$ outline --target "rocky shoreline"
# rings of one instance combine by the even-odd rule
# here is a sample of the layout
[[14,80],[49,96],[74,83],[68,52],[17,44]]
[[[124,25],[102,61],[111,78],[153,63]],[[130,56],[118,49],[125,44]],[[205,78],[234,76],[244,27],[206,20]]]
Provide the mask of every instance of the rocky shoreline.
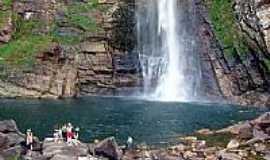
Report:
[[25,135],[20,132],[14,120],[10,120],[0,121],[0,160],[10,159],[15,160],[19,159],[28,160],[75,160],[79,159],[84,160],[136,160],[134,159],[143,160],[197,160],[259,160],[263,159],[268,160],[270,159],[270,111],[253,120],[239,123],[220,130],[214,131],[207,129],[203,129],[195,133],[191,136],[184,137],[180,137],[175,140],[177,145],[171,146],[164,148],[152,149],[148,146],[137,146],[129,150],[125,150],[117,144],[115,138],[111,137],[93,144],[80,142],[78,145],[69,145],[64,142],[54,142],[54,140],[48,138],[43,141],[39,141],[38,138],[34,138],[34,144],[33,151],[28,151],[25,147]]

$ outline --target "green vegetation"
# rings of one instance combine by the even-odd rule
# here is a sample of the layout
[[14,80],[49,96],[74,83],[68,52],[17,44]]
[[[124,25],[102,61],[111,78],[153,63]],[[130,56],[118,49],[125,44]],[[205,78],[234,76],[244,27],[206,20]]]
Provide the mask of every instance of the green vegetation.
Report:
[[270,71],[270,60],[268,59],[264,59],[264,61],[269,71]]
[[[98,4],[98,0],[87,0],[89,1],[84,3],[78,2],[74,2],[72,5],[66,6],[63,8],[65,15],[63,22],[59,22],[55,22],[54,26],[52,30],[52,34],[54,41],[55,41],[62,44],[74,44],[78,43],[88,36],[84,33],[87,32],[97,32],[101,30],[101,29],[97,24],[94,16],[93,13],[98,10],[99,11],[104,12],[106,9]],[[62,35],[57,32],[64,21],[65,25],[65,26],[69,26],[80,29],[83,32],[76,34],[78,35]]]
[[59,34],[55,31],[51,33],[52,38],[53,42],[56,42],[60,44],[67,45],[76,44],[80,42],[81,42],[82,38],[83,40],[82,35],[61,35]]
[[90,1],[86,3],[78,3],[78,2],[73,5],[67,7],[66,10],[65,15],[66,13],[66,20],[68,24],[69,24],[85,31],[93,31],[91,32],[97,31],[97,28],[95,20],[89,15],[89,12],[97,8],[98,4],[98,1],[96,0],[92,1]]
[[15,155],[17,156],[8,157],[7,160],[20,160],[21,159],[19,155]]
[[208,135],[196,134],[195,136],[200,140],[205,140],[208,146],[210,147],[217,146],[222,147],[226,147],[227,145],[233,137],[233,135],[229,134],[220,134]]
[[2,0],[3,7],[4,6],[11,6],[12,4],[12,0]]
[[246,43],[245,38],[241,33],[238,28],[232,6],[233,0],[206,0],[206,3],[209,9],[209,12],[211,20],[213,24],[214,30],[219,40],[223,43],[225,51],[225,55],[229,57],[230,57],[235,53],[237,53],[235,51],[242,56],[244,56],[248,51]]
[[51,43],[52,40],[51,37],[45,34],[34,32],[37,29],[42,26],[41,22],[37,20],[30,20],[26,21],[19,17],[13,17],[16,30],[12,35],[12,39],[9,43],[5,44],[0,47],[0,64],[4,64],[12,66],[30,67],[34,62],[34,58],[36,54],[47,49]]
[[34,55],[43,50],[47,49],[51,41],[50,37],[46,36],[33,35],[29,35],[19,39],[13,40],[9,43],[5,45],[0,48],[0,55],[1,59],[0,64],[6,63],[4,64],[6,64],[18,66],[18,65],[22,65],[26,67],[31,66],[34,62]]
[[81,15],[78,15],[74,14],[76,15],[68,15],[69,21],[71,24],[85,31],[96,31],[96,27],[97,29],[95,21],[91,20],[89,17]]
[[[35,62],[35,56],[39,53],[48,50],[52,43],[57,43],[67,45],[80,43],[87,36],[87,32],[96,32],[100,30],[97,25],[93,14],[95,10],[104,11],[104,7],[98,6],[98,0],[88,0],[88,2],[74,2],[73,4],[66,6],[65,4],[59,9],[63,9],[64,13],[64,18],[56,20],[52,22],[48,25],[38,19],[33,18],[29,20],[24,20],[21,16],[13,14],[10,9],[12,5],[12,0],[2,0],[2,7],[0,11],[0,26],[6,23],[8,17],[12,17],[13,22],[15,30],[12,36],[12,40],[8,43],[0,46],[0,65],[10,68],[10,67],[26,69],[30,68]],[[60,31],[62,26],[67,27],[72,27],[78,29],[78,33],[66,33],[62,34]],[[45,26],[51,29],[48,31],[41,31]]]
[[261,156],[259,155],[254,156],[256,155],[249,155],[249,156],[248,160],[264,160],[266,159]]
[[2,7],[0,9],[0,28],[4,27],[5,22],[6,22],[11,15],[12,14],[11,9],[12,4],[12,0],[2,0]]

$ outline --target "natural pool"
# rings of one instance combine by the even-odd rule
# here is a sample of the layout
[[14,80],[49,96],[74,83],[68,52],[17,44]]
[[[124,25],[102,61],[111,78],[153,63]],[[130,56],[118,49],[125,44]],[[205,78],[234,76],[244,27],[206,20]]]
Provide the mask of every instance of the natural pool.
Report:
[[238,121],[254,118],[267,110],[265,109],[245,108],[237,106],[217,104],[180,103],[172,103],[154,102],[122,97],[87,97],[78,99],[56,100],[0,100],[0,119],[15,119],[22,132],[31,127],[35,134],[41,138],[52,135],[54,127],[62,123],[70,122],[81,128],[81,139],[86,142],[91,142],[95,139],[101,139],[110,136],[115,136],[119,142],[124,142],[129,135],[133,136],[137,143],[141,143],[145,142],[152,145],[158,145],[172,141],[180,135],[193,133],[196,130],[204,128],[217,129],[227,126]]

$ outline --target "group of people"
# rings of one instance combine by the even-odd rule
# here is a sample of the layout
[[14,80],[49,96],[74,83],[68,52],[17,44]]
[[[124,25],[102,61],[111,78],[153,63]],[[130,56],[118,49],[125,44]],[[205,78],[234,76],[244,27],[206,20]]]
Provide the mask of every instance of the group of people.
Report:
[[60,142],[65,141],[69,144],[73,143],[73,144],[77,145],[79,142],[79,133],[80,129],[79,127],[75,127],[75,129],[71,123],[67,123],[69,124],[64,124],[63,126],[58,129],[55,129],[54,134],[54,141],[56,142]]
[[[64,141],[68,143],[69,144],[73,144],[77,145],[79,142],[79,133],[80,129],[79,127],[75,127],[75,129],[71,123],[67,123],[69,124],[64,124],[63,126],[58,129],[55,129],[54,132],[53,136],[54,142],[60,143],[58,142],[64,142]],[[26,141],[26,147],[29,149],[27,150],[32,150],[33,148],[33,133],[31,129],[27,129],[26,134],[26,138],[25,143]]]
[[[79,127],[75,127],[75,129],[71,123],[66,123],[68,124],[65,124],[61,127],[57,129],[54,130],[53,138],[54,142],[58,143],[61,142],[66,142],[69,144],[73,144],[77,145],[79,142],[79,133],[80,129]],[[29,150],[32,150],[33,148],[33,133],[31,129],[27,129],[26,136],[26,145]],[[126,149],[131,149],[133,146],[133,138],[129,136],[126,142]]]

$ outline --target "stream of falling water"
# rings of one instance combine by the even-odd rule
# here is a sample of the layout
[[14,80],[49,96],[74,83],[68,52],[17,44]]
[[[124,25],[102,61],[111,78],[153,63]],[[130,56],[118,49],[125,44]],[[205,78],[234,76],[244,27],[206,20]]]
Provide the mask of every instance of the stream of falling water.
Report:
[[198,71],[199,69],[197,61],[195,60],[192,51],[192,40],[186,31],[187,24],[183,24],[183,20],[185,15],[184,11],[180,11],[179,4],[180,0],[138,0],[137,5],[137,29],[138,45],[137,49],[140,54],[140,59],[143,71],[144,85],[144,95],[147,99],[163,101],[188,101],[192,99],[196,93],[196,85],[198,85],[199,77]]

